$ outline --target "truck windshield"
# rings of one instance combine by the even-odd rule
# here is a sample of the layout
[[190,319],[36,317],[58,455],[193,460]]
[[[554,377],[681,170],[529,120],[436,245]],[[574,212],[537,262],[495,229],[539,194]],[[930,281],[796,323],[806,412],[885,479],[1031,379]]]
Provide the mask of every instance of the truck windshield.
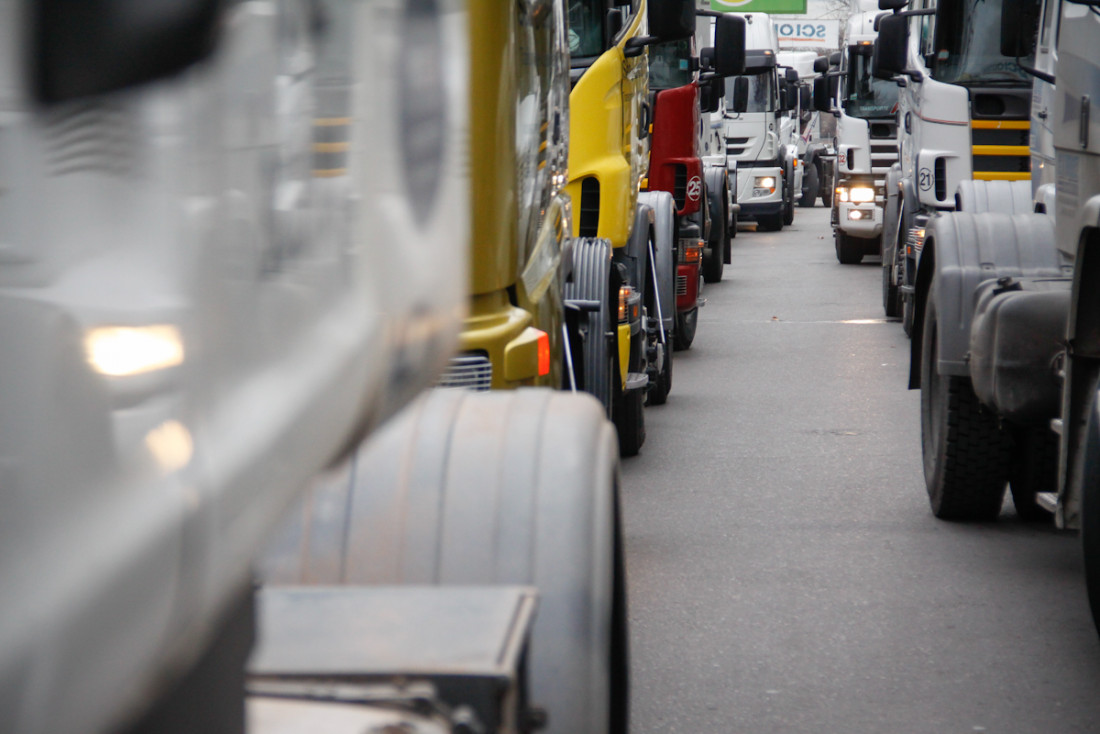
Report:
[[571,57],[595,57],[603,53],[604,29],[603,25],[606,12],[606,0],[569,0],[568,37]]
[[875,78],[871,75],[871,55],[858,53],[854,48],[850,50],[850,62],[845,81],[844,109],[849,116],[867,119],[872,118],[893,117],[898,97],[898,87],[894,81]]
[[[977,84],[1004,84],[1030,86],[1030,78],[1020,67],[1014,58],[1000,53],[1000,34],[1003,0],[947,0],[938,4],[939,11],[936,17],[935,46],[932,63],[932,74],[935,79],[948,83]],[[1022,13],[1019,21],[1031,24],[1034,32],[1038,14],[1036,2],[1035,12]],[[1030,66],[1032,62],[1029,56],[1023,63]]]
[[[771,69],[762,73],[745,75],[749,81],[748,100],[745,113],[774,112],[776,99],[774,73]],[[734,112],[734,90],[736,85],[732,83],[727,83],[727,92],[725,98],[725,104],[727,112]]]
[[650,46],[649,53],[649,63],[650,89],[671,89],[685,86],[693,81],[693,72],[691,68],[691,39],[676,41],[664,42]]

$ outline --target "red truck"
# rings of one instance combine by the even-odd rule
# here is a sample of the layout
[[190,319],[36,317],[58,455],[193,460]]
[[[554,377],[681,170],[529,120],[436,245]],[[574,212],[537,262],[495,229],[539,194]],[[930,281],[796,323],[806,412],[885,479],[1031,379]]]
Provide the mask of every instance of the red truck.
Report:
[[[716,176],[706,170],[700,149],[701,111],[709,109],[712,100],[721,100],[723,77],[714,69],[702,68],[691,38],[657,44],[650,48],[650,81],[652,113],[650,162],[648,190],[669,192],[674,197],[676,213],[676,294],[673,342],[676,349],[689,349],[694,339],[701,298],[701,277],[710,282],[721,279],[721,267],[728,257],[728,211],[721,205],[729,199],[724,164]],[[722,244],[707,252],[708,242]],[[707,58],[714,58],[713,52],[701,54]],[[717,269],[717,278],[706,273]]]

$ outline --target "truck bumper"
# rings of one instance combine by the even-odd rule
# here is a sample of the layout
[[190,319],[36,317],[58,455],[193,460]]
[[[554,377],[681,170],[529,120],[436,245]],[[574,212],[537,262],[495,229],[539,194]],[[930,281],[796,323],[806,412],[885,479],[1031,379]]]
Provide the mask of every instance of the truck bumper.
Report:
[[752,203],[741,203],[739,214],[739,218],[753,219],[759,216],[766,216],[779,214],[782,212],[784,205],[782,201],[774,202]]
[[875,203],[857,203],[843,202],[837,204],[837,227],[849,236],[864,239],[878,238],[882,234],[883,224],[883,208]]
[[[737,200],[740,205],[738,215],[750,219],[759,215],[769,216],[781,213],[784,206],[783,187],[784,183],[783,169],[778,167],[754,167],[736,169],[737,185]],[[772,179],[773,187],[756,186],[764,179]]]

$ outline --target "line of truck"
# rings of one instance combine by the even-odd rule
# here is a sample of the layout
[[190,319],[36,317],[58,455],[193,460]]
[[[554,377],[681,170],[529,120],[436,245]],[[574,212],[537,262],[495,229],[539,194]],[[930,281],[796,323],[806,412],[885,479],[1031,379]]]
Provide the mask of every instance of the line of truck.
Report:
[[[636,454],[645,438],[644,408],[668,397],[673,349],[692,346],[701,279],[720,280],[737,211],[724,160],[699,121],[722,100],[720,79],[744,68],[744,20],[699,9],[694,0],[520,0],[261,0],[233,4],[196,0],[151,6],[141,0],[2,0],[0,151],[11,163],[2,196],[6,226],[0,249],[0,482],[0,718],[12,732],[455,731],[627,731],[629,679],[626,584],[619,505],[619,454]],[[650,87],[653,49],[670,49],[676,72],[667,88]]]
[[[849,202],[834,215],[838,260],[853,263],[877,248],[850,246],[852,236],[877,240],[883,271],[883,308],[911,336],[909,389],[919,389],[924,478],[933,515],[947,521],[992,521],[999,516],[1007,489],[1020,519],[1081,531],[1087,598],[1100,631],[1100,325],[1098,236],[1100,226],[1100,178],[1097,119],[1100,20],[1097,3],[1072,0],[879,0],[880,13],[855,15],[838,63],[818,62],[824,75],[815,88],[815,106],[838,116],[837,197]],[[884,172],[875,156],[877,138],[892,147],[896,135],[897,158]]]

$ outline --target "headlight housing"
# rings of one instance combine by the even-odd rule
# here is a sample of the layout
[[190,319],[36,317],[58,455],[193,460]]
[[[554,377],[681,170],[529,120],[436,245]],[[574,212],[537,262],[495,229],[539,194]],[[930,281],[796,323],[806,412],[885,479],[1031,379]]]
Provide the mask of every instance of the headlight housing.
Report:
[[776,181],[775,177],[771,176],[759,176],[755,178],[754,187],[757,188],[764,188],[769,189],[774,192]]

